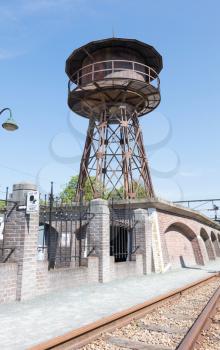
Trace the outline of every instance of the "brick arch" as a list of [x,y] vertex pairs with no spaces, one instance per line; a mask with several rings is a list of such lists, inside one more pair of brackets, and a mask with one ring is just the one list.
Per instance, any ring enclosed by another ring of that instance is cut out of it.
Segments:
[[217,257],[220,257],[220,249],[218,241],[216,235],[212,230],[211,233],[211,239],[215,252]]
[[215,260],[215,255],[211,241],[209,236],[207,232],[204,228],[201,228],[200,232],[200,236],[202,239],[204,243],[207,253],[209,260]]
[[165,231],[165,237],[169,258],[172,266],[176,267],[178,266],[187,267],[187,265],[196,265],[194,264],[204,265],[204,260],[200,246],[198,238],[194,231],[187,225],[183,223],[179,222],[174,222],[167,227]]

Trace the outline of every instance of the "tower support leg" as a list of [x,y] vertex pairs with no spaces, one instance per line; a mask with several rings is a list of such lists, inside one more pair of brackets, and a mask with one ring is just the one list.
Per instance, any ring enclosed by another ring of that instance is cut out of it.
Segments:
[[142,134],[139,123],[138,118],[135,114],[129,115],[125,106],[120,106],[114,113],[107,110],[103,112],[98,121],[94,118],[90,120],[83,155],[81,161],[79,178],[77,188],[76,199],[78,200],[82,192],[85,193],[85,189],[89,187],[93,198],[103,198],[107,199],[113,197],[121,199],[136,198],[150,198],[154,197],[154,192],[149,170],[148,163],[144,147]]

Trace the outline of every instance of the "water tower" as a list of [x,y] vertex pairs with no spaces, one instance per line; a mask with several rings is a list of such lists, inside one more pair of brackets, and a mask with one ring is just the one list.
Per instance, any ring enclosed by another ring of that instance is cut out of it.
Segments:
[[137,40],[131,39],[111,38],[91,42],[75,50],[66,61],[66,72],[69,78],[68,104],[72,111],[81,116],[89,119],[89,123],[85,145],[81,161],[77,191],[77,199],[89,181],[92,188],[94,198],[102,196],[107,192],[109,197],[113,195],[119,198],[135,198],[141,195],[150,198],[154,197],[154,193],[143,142],[142,134],[138,118],[154,110],[160,102],[160,83],[158,75],[162,68],[162,57],[153,47]]

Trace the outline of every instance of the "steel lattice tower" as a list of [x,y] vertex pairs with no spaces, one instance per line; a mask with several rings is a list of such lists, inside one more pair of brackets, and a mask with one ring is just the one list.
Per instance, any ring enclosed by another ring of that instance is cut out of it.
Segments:
[[112,194],[121,198],[135,198],[141,195],[147,198],[154,197],[154,193],[138,118],[154,110],[160,102],[160,83],[158,75],[162,68],[162,57],[153,47],[139,41],[131,39],[112,38],[89,43],[74,51],[66,61],[66,72],[69,77],[69,84],[68,105],[76,113],[89,119],[89,125],[83,155],[81,160],[79,177],[77,189],[77,199],[89,182],[93,192],[94,198],[105,196],[106,191],[110,198]]

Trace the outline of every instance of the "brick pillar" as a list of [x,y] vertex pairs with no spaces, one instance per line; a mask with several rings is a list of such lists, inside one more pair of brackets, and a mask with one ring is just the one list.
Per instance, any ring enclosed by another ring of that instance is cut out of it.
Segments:
[[36,190],[36,186],[29,183],[21,183],[13,186],[13,192],[10,200],[17,202],[17,206],[15,208],[13,203],[9,203],[8,216],[5,226],[4,241],[5,246],[10,248],[15,247],[15,251],[9,260],[16,262],[18,266],[16,300],[23,300],[35,296],[36,279],[37,257],[38,232],[39,228],[39,212],[28,214],[27,215],[25,209],[19,209],[18,206],[26,205],[26,196],[28,191]]
[[165,262],[164,255],[166,255],[167,251],[167,249],[164,235],[161,235],[160,231],[159,224],[158,214],[155,208],[150,208],[148,209],[149,219],[151,224],[152,234],[152,247],[153,255],[154,269],[156,273],[160,273],[164,272],[168,269],[169,269],[170,265],[165,266]]
[[90,240],[94,243],[96,255],[99,257],[99,282],[103,283],[110,281],[110,226],[108,202],[105,200],[99,199],[95,199],[90,202],[90,206],[91,218],[89,225],[89,230]]
[[212,245],[211,239],[209,237],[205,242],[206,247],[208,254],[210,260],[215,260],[216,256],[215,257],[214,249]]
[[216,257],[220,257],[220,249],[217,239],[213,242],[214,249],[216,254]]
[[217,250],[218,252],[217,256],[220,257],[220,243],[218,239],[218,235],[215,236],[217,236],[216,240],[218,248]]
[[200,235],[197,236],[197,237],[200,248],[204,263],[205,264],[209,262],[209,259],[207,250],[206,245],[204,241]]
[[215,248],[212,240],[211,239],[210,237],[210,245],[213,253],[214,259],[213,260],[217,259],[215,258],[217,257]]
[[152,240],[151,223],[150,223],[147,210],[143,209],[135,209],[134,212],[136,224],[135,226],[136,240],[136,244],[139,248],[138,249],[138,253],[141,253],[143,257],[143,273],[146,274],[151,274],[152,270]]

